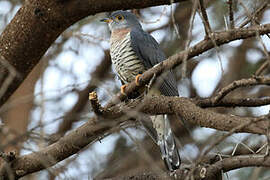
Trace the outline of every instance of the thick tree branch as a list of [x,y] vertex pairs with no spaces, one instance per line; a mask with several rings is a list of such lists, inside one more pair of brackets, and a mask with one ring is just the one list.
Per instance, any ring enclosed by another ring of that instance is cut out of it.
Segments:
[[[81,1],[73,0],[64,1],[46,0],[42,1],[36,0],[24,1],[24,5],[19,10],[13,19],[0,36],[0,53],[10,65],[14,67],[18,73],[15,79],[10,85],[5,93],[0,99],[0,106],[2,106],[10,96],[14,92],[40,59],[55,40],[64,30],[81,19],[87,16],[102,12],[112,11],[120,9],[143,8],[157,5],[170,4],[171,0],[117,0],[113,1],[101,0],[97,1],[93,0],[79,0]],[[175,2],[186,1],[184,0],[176,0]]]
[[127,111],[132,114],[137,106],[136,111],[140,111],[147,114],[177,114],[186,121],[192,124],[204,127],[212,128],[223,131],[229,131],[233,128],[250,121],[251,122],[255,122],[236,130],[235,132],[245,132],[257,134],[265,134],[267,130],[267,121],[258,117],[255,118],[251,117],[242,117],[233,115],[229,115],[217,113],[209,110],[203,109],[199,107],[187,98],[177,97],[155,96],[151,96],[153,97],[145,98],[142,103],[141,100],[134,100],[126,105],[121,104],[108,108],[102,110],[103,114],[101,115],[104,117],[113,119],[125,115]]
[[[238,116],[221,114],[201,108],[197,106],[188,99],[186,98],[176,97],[154,96],[153,97],[145,99],[142,109],[143,112],[149,114],[175,114],[173,113],[179,114],[181,118],[185,119],[189,123],[204,127],[214,128],[218,130],[225,131],[230,131],[232,128],[249,121],[255,122],[257,118],[247,117],[240,117]],[[260,122],[252,124],[241,129],[235,132],[246,132],[258,134],[265,134],[267,126],[265,121],[260,121]],[[132,103],[136,104],[136,100]],[[129,105],[129,108],[133,106]]]

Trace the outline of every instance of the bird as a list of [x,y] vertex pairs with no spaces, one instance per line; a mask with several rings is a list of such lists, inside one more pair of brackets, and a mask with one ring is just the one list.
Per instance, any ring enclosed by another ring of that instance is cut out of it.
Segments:
[[[101,19],[101,21],[107,23],[111,32],[110,43],[110,53],[113,66],[122,84],[120,93],[125,94],[125,90],[126,84],[130,83],[135,80],[136,84],[138,84],[141,74],[167,58],[158,43],[148,32],[144,31],[136,15],[127,11],[119,10],[110,14],[107,18]],[[161,156],[164,161],[167,168],[170,172],[174,172],[180,167],[181,161],[180,157],[171,128],[168,115],[156,115],[151,117],[152,125],[155,132],[154,139],[155,137],[156,142],[160,148]],[[166,96],[179,96],[176,81],[172,71],[168,71],[165,76],[161,76],[161,81],[160,86],[153,90],[154,94],[160,94]]]

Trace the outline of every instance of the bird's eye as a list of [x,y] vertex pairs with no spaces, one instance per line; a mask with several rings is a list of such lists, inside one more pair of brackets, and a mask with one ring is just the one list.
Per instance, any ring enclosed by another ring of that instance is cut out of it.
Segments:
[[117,21],[121,21],[125,19],[124,18],[122,15],[117,15],[119,16],[116,16]]

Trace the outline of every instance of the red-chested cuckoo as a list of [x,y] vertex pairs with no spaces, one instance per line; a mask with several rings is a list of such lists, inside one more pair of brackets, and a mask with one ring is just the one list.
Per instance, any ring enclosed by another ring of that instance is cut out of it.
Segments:
[[[111,44],[110,51],[113,65],[117,74],[123,85],[120,92],[125,93],[125,84],[132,82],[134,80],[138,81],[138,76],[148,69],[161,62],[166,59],[165,55],[156,41],[151,35],[143,30],[140,23],[134,14],[126,11],[117,11],[101,21],[107,22],[111,31],[110,46]],[[164,161],[167,167],[171,172],[179,168],[181,161],[175,142],[168,117],[167,115],[158,115],[154,116],[151,116],[152,123],[156,133],[156,141],[159,146]],[[171,71],[168,71],[166,75],[158,78],[158,79],[162,78],[160,85],[154,92],[167,96],[178,96],[176,81]]]

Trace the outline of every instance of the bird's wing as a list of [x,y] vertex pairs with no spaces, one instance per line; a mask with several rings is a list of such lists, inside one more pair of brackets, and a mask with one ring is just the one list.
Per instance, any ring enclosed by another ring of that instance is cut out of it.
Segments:
[[[148,69],[161,62],[167,58],[156,41],[151,35],[144,31],[140,29],[133,29],[130,34],[131,38],[131,45],[136,54],[140,59],[143,63],[146,68],[147,69]],[[161,84],[160,89],[161,93],[166,96],[178,96],[178,92],[177,88],[176,81],[171,71],[169,71],[164,78],[164,82]]]

